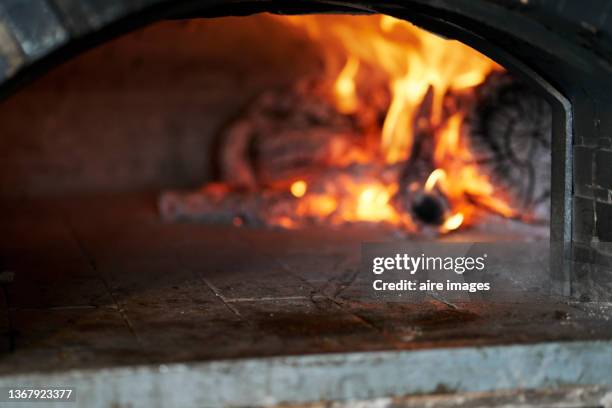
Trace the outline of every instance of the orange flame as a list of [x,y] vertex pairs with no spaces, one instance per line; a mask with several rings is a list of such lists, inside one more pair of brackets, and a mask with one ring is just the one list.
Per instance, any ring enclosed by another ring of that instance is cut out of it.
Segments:
[[459,142],[462,122],[463,118],[461,113],[458,113],[450,117],[446,124],[439,132],[439,137],[434,152],[434,161],[439,164],[443,163],[445,159],[450,158],[452,159],[459,150]]
[[[491,180],[479,170],[478,166],[474,162],[473,155],[467,146],[461,142],[461,127],[463,118],[461,113],[457,113],[449,118],[445,125],[438,133],[438,138],[434,153],[434,161],[436,165],[446,170],[445,175],[444,192],[457,209],[473,206],[472,202],[501,215],[505,217],[517,217],[517,212],[501,199],[494,196],[495,188]],[[469,223],[476,221],[467,217],[475,212],[469,210],[461,220]]]
[[[356,162],[378,161],[384,166],[390,166],[409,159],[414,141],[414,124],[417,113],[421,118],[424,99],[429,98],[428,125],[434,131],[435,145],[433,156],[435,168],[422,187],[427,193],[437,188],[447,197],[451,207],[450,214],[440,228],[445,233],[470,223],[475,202],[505,216],[514,216],[516,212],[503,201],[492,196],[494,189],[490,180],[479,172],[471,153],[460,137],[465,113],[459,112],[449,115],[444,106],[444,98],[450,92],[465,91],[482,83],[490,72],[501,68],[485,56],[456,41],[444,39],[422,30],[407,22],[388,16],[304,15],[275,17],[302,29],[321,46],[327,74],[333,86],[330,93],[340,113],[356,113],[371,102],[367,95],[382,89],[389,98],[387,112],[380,129],[378,151],[356,150],[344,155],[339,165],[346,166]],[[392,199],[399,189],[399,182],[374,182],[351,177],[328,180],[322,191],[312,192],[304,180],[295,181],[289,188],[293,196],[300,199],[297,211],[298,216],[315,216],[344,221],[384,221],[408,228],[412,223],[408,216],[395,208]]]
[[424,190],[427,192],[431,192],[438,183],[442,183],[445,182],[446,178],[446,172],[442,169],[436,169],[430,174],[425,183]]
[[342,113],[353,113],[357,107],[358,101],[355,89],[355,79],[359,66],[359,60],[351,56],[349,56],[346,64],[338,76],[334,85],[334,89],[336,96],[338,110]]
[[[388,163],[408,159],[413,137],[411,126],[414,113],[431,85],[433,89],[432,124],[438,124],[441,118],[443,97],[448,90],[469,88],[482,83],[490,71],[499,67],[495,63],[481,54],[456,41],[447,40],[422,30],[405,21],[388,16],[340,16],[310,15],[287,17],[293,24],[305,28],[312,38],[320,42],[324,48],[328,71],[333,71],[339,65],[338,59],[348,54],[348,62],[340,74],[335,73],[340,79],[355,73],[360,63],[374,68],[387,79],[388,87],[392,95],[392,100],[383,126],[381,147]],[[351,82],[342,79],[347,85]]]

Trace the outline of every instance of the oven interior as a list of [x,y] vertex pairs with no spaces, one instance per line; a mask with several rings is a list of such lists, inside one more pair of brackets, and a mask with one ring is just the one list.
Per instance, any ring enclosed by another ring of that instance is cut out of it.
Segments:
[[[0,108],[2,167],[0,174],[0,259],[2,351],[0,374],[8,373],[274,356],[368,351],[432,349],[610,338],[607,308],[560,294],[550,273],[552,110],[545,96],[520,76],[470,48],[388,16],[320,15],[290,16],[259,14],[253,16],[162,21],[119,37],[66,62],[4,100]],[[472,294],[453,298],[432,292],[415,301],[378,299],[361,272],[362,243],[398,242],[407,247],[424,243],[489,243],[508,248],[507,261],[516,264],[512,272],[499,271],[499,283],[517,289],[509,296],[494,299]]]

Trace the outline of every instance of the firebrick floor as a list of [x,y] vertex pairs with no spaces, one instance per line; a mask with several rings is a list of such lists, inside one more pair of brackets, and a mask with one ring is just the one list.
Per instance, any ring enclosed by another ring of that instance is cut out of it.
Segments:
[[363,295],[354,283],[361,242],[389,238],[388,232],[364,228],[332,232],[328,230],[286,231],[165,223],[158,220],[154,195],[102,195],[41,200],[18,200],[1,203],[0,271],[0,375],[136,365],[293,355],[449,348],[612,338],[611,305],[553,301],[519,303],[451,302],[431,297],[420,303],[382,303]]

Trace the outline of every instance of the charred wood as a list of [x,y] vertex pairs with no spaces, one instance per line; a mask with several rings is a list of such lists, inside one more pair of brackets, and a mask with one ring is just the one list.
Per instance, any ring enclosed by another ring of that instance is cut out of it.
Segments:
[[515,208],[526,214],[531,214],[538,219],[548,219],[550,210],[550,185],[552,118],[550,106],[543,97],[536,93],[526,84],[505,73],[492,73],[484,83],[475,89],[475,98],[464,123],[463,132],[481,171],[490,176],[500,195]]

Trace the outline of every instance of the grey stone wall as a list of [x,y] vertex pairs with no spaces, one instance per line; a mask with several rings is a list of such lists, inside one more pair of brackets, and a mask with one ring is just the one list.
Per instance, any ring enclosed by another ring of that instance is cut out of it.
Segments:
[[575,129],[573,152],[573,210],[572,253],[573,257],[572,268],[572,295],[584,301],[610,301],[612,297],[612,118],[605,113],[609,102],[590,98],[579,98],[574,101],[574,125]]

